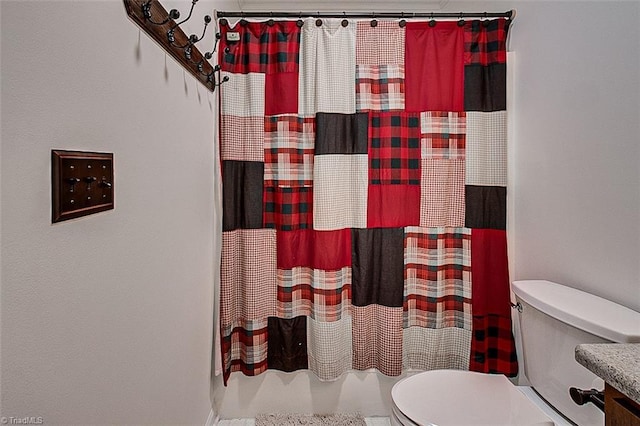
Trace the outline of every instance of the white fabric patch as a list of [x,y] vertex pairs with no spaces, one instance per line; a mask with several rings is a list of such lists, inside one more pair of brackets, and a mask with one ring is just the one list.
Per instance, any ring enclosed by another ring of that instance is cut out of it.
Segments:
[[453,369],[468,370],[471,344],[472,331],[454,327],[439,329],[424,328],[415,326],[404,329],[403,346],[403,369],[421,369],[425,370],[442,369]]
[[311,318],[307,318],[307,332],[308,338],[307,342],[308,360],[309,369],[315,373],[320,380],[334,380],[348,370],[352,369],[352,359],[353,355],[352,346],[352,318],[346,314],[340,320],[332,322],[320,322]]
[[302,29],[300,51],[299,78],[299,114],[307,117],[314,116],[318,112],[352,114],[356,112],[355,99],[356,63],[355,59],[356,43],[356,21],[349,21],[348,27],[342,27],[340,19],[323,19],[321,27],[315,26],[315,18],[307,18]]
[[219,87],[221,94],[222,114],[243,117],[263,117],[265,114],[265,74],[259,73],[238,74],[236,73],[222,72],[221,77],[229,76],[229,80]]
[[367,228],[368,170],[368,154],[332,154],[330,155],[317,155],[314,159],[314,182],[313,217],[315,230],[335,230],[347,228]]
[[497,111],[495,112],[467,112],[466,162],[466,185],[501,186],[506,186],[507,182],[507,111]]

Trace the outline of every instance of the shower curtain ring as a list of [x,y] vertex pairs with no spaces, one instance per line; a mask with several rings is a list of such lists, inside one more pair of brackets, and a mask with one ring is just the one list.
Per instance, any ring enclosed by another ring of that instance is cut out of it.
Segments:
[[347,19],[346,18],[346,13],[347,12],[343,11],[343,17],[344,15],[345,19],[343,19],[341,23],[342,27],[347,27],[349,23]]

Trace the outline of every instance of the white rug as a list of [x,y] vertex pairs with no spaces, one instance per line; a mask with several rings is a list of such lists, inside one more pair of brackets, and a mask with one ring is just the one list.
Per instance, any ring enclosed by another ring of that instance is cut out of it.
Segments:
[[255,426],[296,426],[300,425],[311,426],[367,426],[364,417],[358,414],[341,414],[319,415],[277,414],[263,414],[255,416]]

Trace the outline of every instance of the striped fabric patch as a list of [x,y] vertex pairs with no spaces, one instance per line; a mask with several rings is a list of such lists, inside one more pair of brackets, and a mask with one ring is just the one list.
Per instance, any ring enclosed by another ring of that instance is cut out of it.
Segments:
[[334,271],[328,271],[303,267],[296,267],[288,270],[278,269],[278,292],[277,315],[282,318],[292,318],[298,316],[305,315],[317,321],[330,322],[337,321],[350,312],[351,306],[351,268],[347,267]]
[[421,137],[422,159],[450,159],[465,158],[466,124],[466,112],[442,112],[430,111],[420,113],[421,125]]
[[404,327],[417,326],[438,329],[448,327],[455,327],[470,330],[472,325],[471,292],[471,230],[467,228],[432,228],[406,227],[405,232],[405,254]]
[[358,112],[371,110],[378,111],[403,110],[405,106],[404,69],[404,65],[356,65],[356,109]]

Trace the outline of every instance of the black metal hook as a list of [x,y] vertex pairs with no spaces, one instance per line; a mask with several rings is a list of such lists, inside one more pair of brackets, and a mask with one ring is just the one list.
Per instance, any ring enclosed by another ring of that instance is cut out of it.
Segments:
[[174,24],[167,32],[167,37],[170,44],[174,43],[175,41],[175,30],[177,27],[191,18],[195,5],[198,1],[199,0],[192,0],[192,3],[188,16],[183,20]]
[[142,12],[145,19],[152,24],[157,25],[165,25],[171,20],[179,19],[180,15],[179,11],[175,9],[171,9],[167,17],[161,22],[156,22],[152,20],[151,4],[153,0],[149,0],[141,5]]
[[401,15],[401,20],[399,22],[399,26],[400,28],[404,28],[406,25],[406,20],[404,18],[404,13],[402,10]]
[[219,42],[222,37],[221,33],[219,32],[215,34],[214,46],[211,52],[206,52],[205,55],[204,55],[207,60],[210,60],[213,56],[213,54],[217,51],[217,47]]
[[435,27],[437,23],[434,18],[434,14],[432,11],[430,15],[429,27]]
[[372,20],[370,22],[370,26],[376,28],[378,24],[378,22],[375,18],[375,12],[372,12]]
[[302,19],[302,13],[300,10],[298,19],[296,23],[296,24],[298,28],[302,28],[304,24],[304,21]]
[[188,15],[185,19],[179,22],[174,24],[171,28],[171,29],[175,29],[177,27],[190,19],[196,3],[199,1],[197,0],[192,0],[192,4]]

